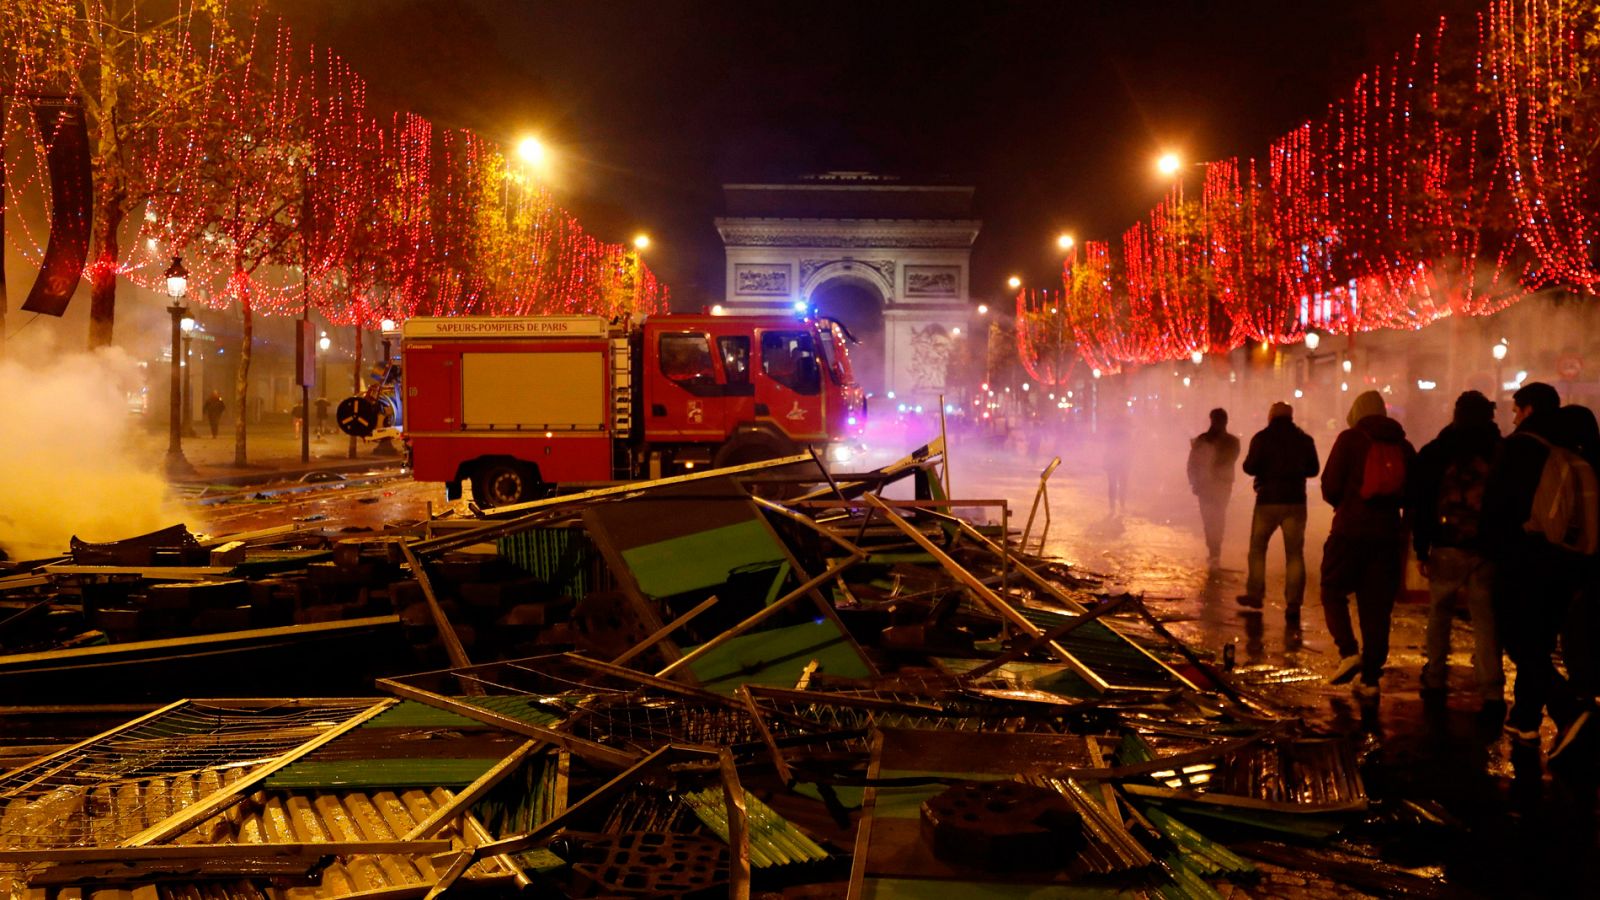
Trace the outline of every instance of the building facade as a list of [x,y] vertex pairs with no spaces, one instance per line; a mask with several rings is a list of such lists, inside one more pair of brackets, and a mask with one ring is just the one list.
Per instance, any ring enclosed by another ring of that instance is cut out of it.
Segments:
[[840,320],[859,342],[851,351],[858,381],[873,395],[931,399],[943,390],[951,339],[967,326],[970,313],[969,272],[971,249],[982,223],[972,217],[973,187],[955,185],[903,184],[897,178],[861,173],[830,173],[781,184],[724,184],[726,215],[715,220],[726,250],[725,311],[734,314],[804,311]]

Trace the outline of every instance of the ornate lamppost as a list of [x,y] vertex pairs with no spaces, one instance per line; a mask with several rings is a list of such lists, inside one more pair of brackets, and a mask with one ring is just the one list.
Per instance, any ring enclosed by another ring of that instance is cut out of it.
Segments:
[[181,408],[183,400],[182,353],[186,343],[183,334],[188,312],[182,301],[187,291],[188,274],[179,256],[174,256],[172,263],[164,273],[167,291],[173,302],[167,309],[171,317],[171,332],[170,336],[171,356],[169,429],[169,444],[165,461],[165,470],[169,476],[194,474],[195,470],[184,455],[182,448],[183,412]]

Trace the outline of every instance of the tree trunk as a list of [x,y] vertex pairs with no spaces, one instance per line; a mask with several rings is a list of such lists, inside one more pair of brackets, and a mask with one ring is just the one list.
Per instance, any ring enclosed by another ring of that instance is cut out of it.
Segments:
[[[237,368],[235,397],[238,413],[235,430],[235,452],[234,465],[243,467],[247,464],[247,425],[249,410],[249,372],[253,342],[253,314],[248,287],[243,287],[240,294],[241,325],[240,352]],[[246,285],[241,273],[236,267],[235,274],[235,285]]]
[[123,210],[125,195],[120,186],[103,184],[95,200],[97,208],[94,218],[94,254],[90,269],[91,297],[88,348],[92,350],[111,345],[113,339],[116,297],[116,286],[119,252],[119,229],[124,214]]

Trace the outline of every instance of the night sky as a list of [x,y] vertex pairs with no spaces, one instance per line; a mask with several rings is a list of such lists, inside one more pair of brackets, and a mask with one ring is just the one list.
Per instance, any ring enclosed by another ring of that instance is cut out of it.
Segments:
[[304,36],[337,49],[368,78],[374,99],[512,144],[523,133],[536,132],[558,156],[553,185],[559,199],[602,239],[623,240],[642,228],[655,238],[647,259],[674,290],[676,308],[695,309],[722,296],[723,252],[711,219],[722,212],[719,185],[836,170],[861,170],[974,184],[984,228],[974,249],[973,295],[993,296],[1013,271],[1040,285],[1058,281],[1054,237],[1065,229],[1082,238],[1115,239],[1160,197],[1164,185],[1153,172],[1153,157],[1170,146],[1194,161],[1255,153],[1343,92],[1362,69],[1387,59],[1441,14],[1477,10],[1475,0],[1275,0],[1052,2],[763,2],[640,0],[270,0]]

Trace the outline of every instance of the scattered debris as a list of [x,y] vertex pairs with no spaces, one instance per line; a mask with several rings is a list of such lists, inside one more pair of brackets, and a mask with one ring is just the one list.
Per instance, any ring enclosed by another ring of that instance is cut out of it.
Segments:
[[[941,441],[878,471],[828,476],[813,457],[797,457],[532,501],[476,515],[400,524],[388,532],[329,536],[298,526],[201,540],[180,527],[109,545],[72,544],[70,557],[0,571],[0,682],[61,704],[124,694],[168,705],[0,777],[0,889],[12,895],[143,886],[299,899],[379,890],[430,897],[455,889],[533,887],[546,897],[741,895],[811,884],[828,896],[860,897],[1079,886],[1134,896],[1207,897],[1260,876],[1251,858],[1279,864],[1359,820],[1369,801],[1349,743],[1312,733],[1257,689],[1305,679],[1299,670],[1223,670],[1172,636],[1142,603],[1090,574],[1025,552],[1033,519],[1050,526],[1046,468],[1021,541],[1003,501],[946,497]],[[1309,863],[1328,878],[1365,889],[1428,894],[1432,882],[1324,847]],[[354,699],[226,700],[226,696],[335,695]],[[1000,525],[967,518],[982,509]]]

